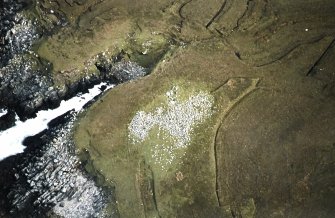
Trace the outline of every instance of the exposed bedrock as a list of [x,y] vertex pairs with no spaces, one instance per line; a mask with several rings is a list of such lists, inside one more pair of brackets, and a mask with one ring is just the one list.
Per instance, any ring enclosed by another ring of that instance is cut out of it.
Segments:
[[2,68],[0,72],[0,79],[1,83],[0,90],[0,104],[10,108],[14,108],[19,116],[24,117],[31,117],[37,110],[45,108],[53,108],[59,105],[60,101],[71,97],[79,92],[83,92],[94,85],[104,81],[112,82],[116,84],[128,81],[146,75],[145,69],[136,64],[131,62],[119,60],[119,62],[116,62],[106,57],[101,56],[98,63],[101,70],[98,74],[92,75],[88,75],[73,82],[67,82],[60,86],[56,86],[53,80],[49,75],[50,71],[48,63],[44,64],[37,58],[30,55],[14,56],[6,67]]
[[[97,50],[95,54],[79,61],[88,62],[83,69],[65,69],[60,72],[54,70],[54,63],[47,60],[39,55],[32,46],[36,46],[47,37],[66,24],[58,15],[63,14],[46,8],[38,2],[26,2],[20,3],[13,1],[6,1],[1,9],[3,13],[1,17],[1,57],[0,80],[0,106],[14,109],[21,119],[34,116],[35,112],[44,108],[52,108],[58,106],[61,100],[69,98],[79,92],[85,91],[94,85],[103,81],[109,81],[117,84],[146,75],[146,70],[138,65],[129,61],[126,53],[121,50],[112,54],[103,52],[105,50]],[[59,20],[52,26],[48,16],[42,16],[46,14],[56,16]],[[39,19],[40,15],[44,19]],[[35,7],[36,11],[32,12]]]
[[2,67],[6,65],[8,61],[12,56],[11,52],[12,54],[13,49],[11,45],[9,37],[10,37],[11,31],[10,31],[13,27],[19,20],[15,17],[17,12],[21,10],[22,10],[23,6],[22,1],[20,4],[18,1],[6,0],[5,0],[0,2],[0,15],[1,13],[0,20],[0,46],[1,44],[0,51],[0,67]]
[[26,139],[24,144],[28,146],[27,150],[24,154],[20,154],[20,159],[14,167],[12,174],[13,180],[8,179],[12,184],[3,183],[7,188],[8,203],[2,205],[7,205],[9,212],[6,216],[15,217],[44,217],[53,214],[57,216],[68,217],[102,217],[106,208],[106,202],[111,202],[111,189],[98,188],[95,183],[92,177],[85,174],[77,157],[71,135],[75,113],[70,112],[52,121],[48,130]]

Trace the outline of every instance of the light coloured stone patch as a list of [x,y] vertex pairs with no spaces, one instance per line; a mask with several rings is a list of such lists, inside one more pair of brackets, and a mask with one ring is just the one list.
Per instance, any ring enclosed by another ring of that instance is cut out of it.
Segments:
[[[66,198],[54,206],[53,210],[56,214],[65,218],[89,217],[99,217],[101,218],[106,217],[105,211],[101,207],[99,212],[97,212],[94,204],[97,203],[93,201],[101,201],[103,198],[101,191],[94,183],[94,182],[89,180],[85,177],[77,173],[75,182],[73,186],[76,187],[76,190],[71,198]],[[67,191],[66,189],[62,189],[63,193]]]
[[33,42],[38,39],[39,35],[38,37],[36,26],[36,23],[34,23],[23,15],[23,14],[18,13],[15,17],[15,24],[6,34],[5,39],[7,39],[11,49],[11,53],[14,55],[29,51],[30,53],[34,53],[31,50],[30,52]]
[[[140,111],[136,113],[128,127],[129,131],[129,136],[133,143],[140,143],[147,139],[150,131],[154,128],[158,129],[158,136],[164,133],[168,133],[171,137],[170,140],[164,140],[164,137],[157,145],[152,147],[152,156],[155,163],[162,165],[170,165],[175,158],[176,149],[180,149],[185,148],[189,145],[194,127],[212,114],[211,108],[214,100],[212,96],[206,92],[200,91],[191,96],[183,102],[179,100],[181,90],[178,86],[174,86],[172,89],[166,92],[167,102],[167,107],[158,107],[152,112],[148,112]],[[172,138],[173,143],[171,146],[171,139]]]
[[176,147],[170,144],[156,144],[152,149],[152,156],[154,160],[155,163],[160,165],[162,170],[166,170],[167,168],[167,166],[169,166],[172,164],[176,157],[175,153]]

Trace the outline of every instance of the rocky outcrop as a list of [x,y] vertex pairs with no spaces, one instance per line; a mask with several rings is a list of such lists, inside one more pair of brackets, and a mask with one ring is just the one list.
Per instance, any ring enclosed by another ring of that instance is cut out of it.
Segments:
[[[41,14],[47,15],[43,21],[31,18],[23,11],[24,5],[13,1],[6,1],[5,7],[1,8],[1,36],[0,103],[0,108],[9,108],[8,113],[0,117],[0,129],[4,130],[13,126],[16,118],[15,114],[19,115],[21,119],[29,118],[41,109],[57,107],[61,100],[70,98],[80,92],[84,92],[89,88],[103,81],[118,84],[147,75],[147,71],[139,65],[128,60],[124,52],[114,56],[107,55],[103,52],[89,60],[95,72],[86,71],[75,79],[63,79],[61,83],[52,76],[53,65],[35,53],[32,47],[40,38],[42,34],[50,34],[57,27],[66,24],[61,13],[56,13],[42,5],[37,6]],[[76,154],[72,138],[73,123],[76,115],[70,113],[53,122],[48,130],[26,140],[25,143],[28,147],[24,153],[1,161],[0,167],[3,177],[1,181],[0,217],[41,217],[50,216],[73,217],[98,217],[107,216],[104,211],[108,202],[113,202],[110,187],[104,189],[98,188],[92,177],[86,174]],[[113,217],[117,215],[117,210],[113,209]],[[53,20],[53,13],[60,21]]]
[[8,0],[6,0],[1,2],[0,13],[1,14],[0,19],[0,46],[1,44],[0,51],[0,67],[2,67],[6,65],[8,61],[12,56],[11,53],[12,49],[10,43],[9,45],[10,37],[10,31],[13,27],[17,21],[17,19],[15,19],[16,13],[23,8],[22,2],[21,4],[16,1]]
[[39,56],[32,47],[43,34],[49,34],[58,27],[66,24],[60,13],[53,12],[52,9],[47,9],[41,5],[37,4],[36,9],[41,16],[47,14],[59,15],[59,20],[54,26],[47,16],[43,19],[37,19],[35,15],[31,15],[26,11],[23,10],[24,4],[13,1],[6,1],[5,7],[1,9],[3,13],[0,21],[2,45],[0,72],[0,107],[13,108],[22,120],[33,115],[39,110],[45,108],[53,108],[59,105],[60,101],[74,96],[77,92],[84,91],[96,84],[105,81],[116,83],[124,82],[139,77],[146,75],[145,70],[136,64],[125,61],[123,52],[114,56],[108,56],[103,52],[94,57],[90,60],[84,60],[93,64],[94,72],[85,71],[74,79],[63,79],[60,83],[53,78],[53,64]]
[[0,119],[0,131],[2,131],[14,126],[15,124],[16,119],[16,115],[14,111],[10,110],[12,111],[6,111],[6,113],[1,116]]
[[71,135],[73,127],[73,122],[75,118],[75,113],[70,112],[53,121],[49,129],[35,136],[27,138],[24,143],[28,146],[28,152],[22,155],[22,163],[15,167],[15,180],[12,185],[9,192],[8,197],[10,204],[10,216],[17,217],[43,217],[48,213],[63,217],[102,217],[106,206],[106,202],[110,201],[111,192],[106,189],[98,188],[92,178],[83,172],[80,161],[77,157]]
[[15,109],[17,113],[20,117],[28,117],[33,116],[36,111],[45,108],[53,108],[59,105],[61,100],[70,98],[79,92],[85,91],[92,86],[101,82],[106,81],[117,84],[147,75],[144,69],[135,63],[121,60],[123,58],[117,59],[109,58],[105,56],[101,55],[96,63],[101,69],[97,75],[87,75],[72,83],[67,82],[60,87],[56,87],[53,80],[50,76],[50,65],[31,55],[25,55],[16,55],[10,60],[8,65],[0,70],[0,105]]
[[22,115],[27,114],[29,117],[34,111],[42,106],[46,98],[45,96],[47,95],[56,97],[52,87],[52,80],[47,76],[47,72],[44,73],[45,70],[40,63],[38,59],[28,55],[23,56],[15,55],[9,62],[7,66],[1,69],[0,74],[0,80],[1,84],[0,88],[1,104],[8,107],[15,108],[18,114]]

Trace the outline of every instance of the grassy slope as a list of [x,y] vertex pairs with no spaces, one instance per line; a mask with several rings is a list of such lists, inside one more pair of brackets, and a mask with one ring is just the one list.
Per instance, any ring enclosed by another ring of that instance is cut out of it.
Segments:
[[[117,87],[110,91],[86,112],[78,123],[75,137],[78,148],[88,150],[95,168],[105,176],[107,184],[116,187],[118,206],[121,217],[188,217],[192,215],[198,217],[245,216],[273,217],[302,216],[307,214],[328,215],[334,195],[330,182],[334,176],[321,173],[333,170],[331,154],[334,133],[328,130],[334,128],[334,95],[331,88],[334,80],[331,71],[319,72],[315,78],[305,76],[331,43],[334,32],[334,19],[332,1],[298,1],[289,7],[290,1],[275,3],[271,1],[228,1],[222,11],[216,16],[222,5],[222,1],[160,1],[154,4],[150,1],[114,1],[104,1],[88,10],[93,1],[89,1],[76,12],[64,5],[61,9],[71,20],[71,28],[65,28],[43,42],[39,49],[39,54],[53,63],[55,77],[63,77],[60,71],[73,71],[67,75],[72,79],[79,77],[90,58],[100,52],[107,50],[113,55],[123,49],[136,61],[147,67],[159,60],[150,76]],[[212,116],[195,129],[182,163],[177,163],[166,173],[151,164],[146,151],[160,139],[155,136],[155,128],[150,134],[150,139],[141,145],[133,145],[128,138],[128,125],[137,111],[143,110],[147,111],[161,104],[164,93],[177,83],[184,90],[183,95],[188,96],[198,90],[203,90],[212,94],[215,99]],[[328,69],[335,67],[328,62],[319,62],[319,68]],[[154,42],[148,55],[144,54],[147,48],[144,44],[149,41]],[[327,60],[332,60],[331,51]]]

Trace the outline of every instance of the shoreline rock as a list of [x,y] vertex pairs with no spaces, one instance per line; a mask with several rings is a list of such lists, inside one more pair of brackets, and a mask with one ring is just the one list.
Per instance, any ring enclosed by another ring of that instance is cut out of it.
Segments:
[[[3,27],[0,37],[3,41],[4,49],[0,58],[1,63],[0,68],[0,107],[12,108],[18,115],[23,120],[34,116],[38,110],[57,107],[62,100],[71,98],[79,92],[84,92],[95,85],[105,81],[117,84],[146,75],[145,69],[134,63],[127,61],[126,54],[122,51],[114,56],[107,56],[104,51],[94,57],[89,61],[95,69],[93,73],[88,70],[78,74],[81,76],[74,80],[66,78],[59,84],[53,74],[53,64],[42,58],[36,53],[32,47],[45,33],[47,26],[34,18],[28,18],[24,11],[24,5],[13,1],[7,1],[6,7],[3,8],[3,15],[0,21],[0,27]],[[61,27],[67,22],[60,22]],[[67,74],[73,72],[63,72]]]
[[[32,137],[27,138],[25,142],[28,146],[25,152],[5,159],[0,162],[1,176],[1,182],[0,217],[37,217],[54,216],[77,217],[109,217],[103,213],[108,201],[109,205],[115,205],[111,188],[103,187],[102,183],[97,186],[94,176],[88,175],[78,159],[72,137],[73,123],[76,115],[68,113],[50,122],[50,128]],[[0,36],[5,46],[1,54],[0,77],[0,107],[8,109],[8,113],[0,118],[1,130],[7,129],[13,126],[17,115],[23,120],[33,117],[39,110],[57,107],[62,100],[70,99],[79,92],[85,92],[90,88],[102,82],[106,82],[118,84],[147,75],[146,70],[137,64],[127,60],[125,52],[121,52],[114,56],[107,56],[103,51],[90,61],[96,68],[95,72],[86,71],[76,79],[66,79],[59,84],[52,73],[53,67],[51,63],[40,57],[34,52],[33,45],[46,33],[52,31],[51,26],[41,24],[35,20],[27,19],[23,12],[24,5],[13,1],[6,1],[7,5],[3,10],[4,14],[0,21],[2,31]],[[109,214],[114,213],[117,217],[116,205],[114,209],[108,208]],[[63,21],[58,25],[64,25]],[[84,107],[88,107],[90,103]]]
[[15,180],[9,190],[8,196],[10,204],[10,216],[17,217],[40,217],[52,213],[60,216],[71,217],[101,217],[106,203],[110,201],[111,191],[109,190],[97,187],[91,177],[87,175],[81,166],[81,162],[77,159],[72,137],[73,124],[75,117],[75,113],[69,112],[60,117],[52,123],[49,129],[32,137],[27,138],[24,143],[28,146],[28,151],[21,155],[22,162],[15,168]]

